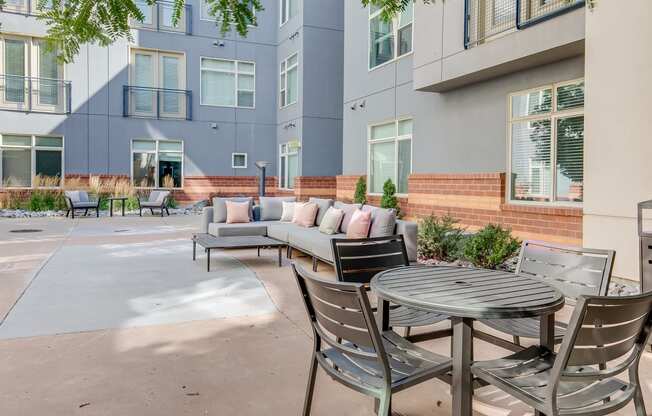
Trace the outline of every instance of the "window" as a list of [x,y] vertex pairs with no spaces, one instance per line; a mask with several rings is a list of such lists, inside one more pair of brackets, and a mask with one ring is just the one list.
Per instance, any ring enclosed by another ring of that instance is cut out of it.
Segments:
[[583,199],[584,104],[584,80],[579,80],[542,87],[534,90],[516,93],[510,96],[510,119],[509,126],[510,136],[509,197],[511,201],[526,201],[542,203],[580,203]]
[[185,58],[183,54],[151,50],[131,49],[130,80],[131,87],[129,101],[131,109],[130,114],[137,116],[152,117],[186,118],[185,65]]
[[247,153],[232,153],[232,168],[236,169],[242,169],[247,168]]
[[[221,16],[217,13],[214,17],[211,13],[211,6],[220,3],[216,0],[211,5],[205,0],[201,0],[201,4],[200,19],[206,21],[214,22],[221,21]],[[256,11],[252,9],[252,13],[256,16]],[[257,25],[248,25],[252,27]]]
[[408,179],[412,169],[412,127],[413,123],[411,119],[404,119],[388,123],[371,126],[369,130],[369,192],[373,194],[383,193],[383,184],[388,178],[396,185],[398,194],[408,194]]
[[178,188],[182,187],[183,179],[183,141],[138,139],[132,141],[132,181],[135,187],[150,188]]
[[52,2],[51,0],[43,2],[39,0],[5,0],[4,4],[1,8],[2,11],[31,15],[39,14],[41,10],[48,9],[52,8]]
[[298,10],[298,4],[299,0],[280,0],[280,24],[281,26],[297,14]]
[[387,62],[389,62],[412,51],[413,2],[408,2],[404,11],[389,21],[385,21],[382,17],[382,8],[371,5],[369,17],[369,68],[372,69]]
[[299,155],[297,146],[293,145],[289,143],[280,144],[279,182],[279,187],[285,189],[294,189],[295,178],[298,176],[299,164]]
[[12,135],[2,134],[0,138],[0,178],[3,187],[60,186],[63,175],[63,153],[64,143],[62,137],[46,136]]
[[236,107],[250,108],[254,108],[255,104],[255,63],[251,62],[227,60],[207,58],[201,58],[201,105]]
[[298,98],[298,55],[296,53],[285,60],[281,62],[280,75],[280,107],[288,106],[297,102]]
[[136,6],[144,16],[143,22],[136,21],[132,21],[132,26],[135,27],[156,30],[178,32],[186,32],[186,16],[187,10],[184,8],[180,17],[176,24],[173,23],[173,17],[174,7],[173,3],[165,1],[160,1],[155,4],[150,4],[145,0],[135,0]]

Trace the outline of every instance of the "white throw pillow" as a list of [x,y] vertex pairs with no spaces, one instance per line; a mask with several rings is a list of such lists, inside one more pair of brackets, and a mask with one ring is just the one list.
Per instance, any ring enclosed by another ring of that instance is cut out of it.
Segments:
[[331,235],[337,233],[340,227],[343,218],[345,214],[343,210],[330,207],[326,212],[319,226],[319,231],[322,233]]
[[282,201],[282,214],[280,220],[282,222],[292,222],[293,220],[294,214],[294,210],[296,203],[297,202],[294,202]]

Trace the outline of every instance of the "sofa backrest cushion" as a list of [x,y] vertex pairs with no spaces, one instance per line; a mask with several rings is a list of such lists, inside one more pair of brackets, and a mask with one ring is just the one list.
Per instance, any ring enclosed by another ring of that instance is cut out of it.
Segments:
[[368,236],[371,224],[371,213],[360,210],[356,210],[353,215],[348,228],[346,235],[347,238],[358,239],[363,238],[367,238]]
[[342,220],[341,227],[341,232],[347,234],[348,226],[355,211],[361,208],[361,204],[348,204],[338,201],[334,202],[334,207],[343,211],[344,211],[344,216]]
[[227,211],[227,217],[226,222],[227,224],[242,223],[247,223],[251,221],[250,214],[250,206],[248,201],[240,202],[231,201],[227,200],[225,203]]
[[315,221],[318,211],[318,206],[314,203],[309,202],[305,203],[295,203],[293,222],[298,225],[304,227],[312,227],[315,225]]
[[227,216],[227,211],[225,203],[227,200],[237,202],[249,202],[250,210],[249,209],[250,214],[249,215],[250,219],[253,219],[253,198],[249,197],[237,197],[227,198],[217,197],[213,199],[213,222],[218,223],[222,223],[226,222]]
[[316,225],[319,226],[327,210],[333,205],[334,201],[331,199],[314,198],[309,198],[309,202],[318,205],[318,211],[316,221]]
[[295,202],[297,197],[262,197],[261,195],[259,203],[261,211],[260,221],[267,221],[280,220],[282,216],[283,210],[283,202]]
[[396,214],[394,210],[375,207],[368,205],[366,205],[361,209],[366,212],[370,212],[372,217],[371,228],[369,233],[369,237],[387,237],[395,234],[396,222]]
[[88,195],[86,191],[65,191],[65,195],[74,203],[81,202],[88,202],[89,200]]
[[169,195],[169,191],[156,191],[156,190],[151,192],[148,198],[148,202],[157,203],[163,204],[164,199]]
[[331,235],[339,232],[341,222],[344,216],[344,211],[330,206],[326,212],[319,227],[319,231],[322,233]]

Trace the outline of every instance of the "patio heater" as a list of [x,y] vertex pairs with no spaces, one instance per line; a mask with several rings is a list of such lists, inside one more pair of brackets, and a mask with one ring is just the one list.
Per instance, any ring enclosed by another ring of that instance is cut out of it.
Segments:
[[257,161],[256,163],[255,161],[255,166],[260,170],[259,177],[259,196],[265,196],[266,180],[266,170],[267,166],[271,165],[271,162],[265,161]]
[[[638,203],[638,224],[639,246],[640,268],[640,276],[641,294],[652,290],[652,210],[652,200],[649,200]],[[650,214],[646,217],[646,212]]]

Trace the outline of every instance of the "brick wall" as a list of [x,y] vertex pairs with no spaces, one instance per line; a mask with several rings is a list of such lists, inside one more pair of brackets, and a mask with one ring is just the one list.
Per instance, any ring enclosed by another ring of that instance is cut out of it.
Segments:
[[[208,199],[214,196],[258,196],[259,192],[258,188],[259,180],[258,176],[212,176],[208,177],[185,177],[183,190],[178,191],[180,196],[176,199],[185,204]],[[277,182],[276,177],[266,177],[266,195],[275,195]]]
[[329,198],[334,199],[336,196],[336,190],[337,186],[336,181],[336,177],[332,176],[312,176],[310,177],[299,177],[295,178],[295,183],[294,194],[299,201],[305,201],[312,197],[321,198]]
[[352,175],[348,176],[344,175],[336,176],[336,199],[340,201],[351,203],[353,200],[355,192],[355,187],[360,175]]

